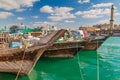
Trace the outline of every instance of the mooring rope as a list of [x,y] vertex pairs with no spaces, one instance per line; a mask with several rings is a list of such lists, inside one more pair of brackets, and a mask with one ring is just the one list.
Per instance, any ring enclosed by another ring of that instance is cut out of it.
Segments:
[[79,55],[78,52],[78,41],[76,47],[77,45],[77,51],[78,63],[80,74],[82,80],[84,80],[83,73],[81,69],[81,65],[79,61],[80,61]]
[[25,59],[25,54],[26,48],[25,46],[24,53],[23,54],[21,63],[20,68],[17,73],[16,78],[15,76],[15,80],[18,80],[19,75],[22,68],[24,57]]

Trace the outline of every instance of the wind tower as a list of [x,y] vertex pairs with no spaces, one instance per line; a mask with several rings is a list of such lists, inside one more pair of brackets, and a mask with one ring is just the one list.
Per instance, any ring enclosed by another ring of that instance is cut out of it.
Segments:
[[113,30],[114,28],[114,6],[113,4],[111,10],[111,14],[110,25],[110,29]]

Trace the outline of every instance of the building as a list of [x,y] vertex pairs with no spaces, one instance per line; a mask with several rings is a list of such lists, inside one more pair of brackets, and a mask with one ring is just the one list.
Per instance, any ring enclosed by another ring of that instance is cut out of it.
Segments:
[[110,29],[110,24],[105,23],[103,24],[99,24],[93,25],[93,27],[103,29],[101,30],[106,30]]
[[21,31],[22,30],[26,29],[26,26],[24,25],[12,25],[11,27],[10,25],[9,31],[10,29],[10,33],[17,33]]
[[114,5],[112,5],[111,12],[110,25],[110,29],[113,30],[114,28]]
[[[110,25],[110,24],[105,23],[103,24],[99,24],[93,25],[93,27],[98,28],[100,28],[102,30],[109,30],[111,28]],[[120,31],[120,24],[114,24],[114,29],[117,30],[119,29]]]
[[93,25],[93,27],[102,29],[103,30],[111,30],[119,28],[118,27],[118,25],[115,25],[114,22],[114,5],[112,5],[111,10],[110,19],[110,23],[108,25],[107,23],[101,24]]
[[88,32],[92,32],[100,30],[100,28],[94,27],[79,27],[79,30],[84,30]]

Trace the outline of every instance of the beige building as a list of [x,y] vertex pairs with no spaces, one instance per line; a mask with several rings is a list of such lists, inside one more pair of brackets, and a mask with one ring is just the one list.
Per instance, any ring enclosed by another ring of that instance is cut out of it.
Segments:
[[110,24],[105,23],[103,24],[97,24],[92,26],[98,28],[105,30],[111,29],[110,28]]
[[[98,28],[99,28],[103,30],[107,30],[110,29],[110,24],[104,23],[106,24],[97,24],[92,26]],[[114,29],[119,29],[120,31],[120,25],[114,24]]]
[[81,27],[78,29],[83,30],[84,30],[88,32],[91,32],[100,30],[100,28],[94,27]]

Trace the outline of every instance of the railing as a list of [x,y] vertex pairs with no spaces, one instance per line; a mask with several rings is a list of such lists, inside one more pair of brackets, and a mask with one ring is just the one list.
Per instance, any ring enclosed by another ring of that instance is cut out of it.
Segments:
[[0,42],[3,42],[8,43],[9,41],[9,33],[3,32],[4,33],[0,33]]

